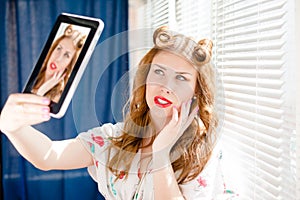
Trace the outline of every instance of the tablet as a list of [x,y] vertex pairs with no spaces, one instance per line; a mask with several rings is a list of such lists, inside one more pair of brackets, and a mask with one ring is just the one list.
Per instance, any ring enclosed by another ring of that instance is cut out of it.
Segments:
[[62,13],[58,17],[50,33],[38,60],[30,75],[26,84],[23,90],[23,93],[31,93],[47,97],[51,100],[50,107],[50,115],[53,117],[58,118],[62,117],[65,113],[78,84],[104,27],[104,23],[100,19],[66,13]]

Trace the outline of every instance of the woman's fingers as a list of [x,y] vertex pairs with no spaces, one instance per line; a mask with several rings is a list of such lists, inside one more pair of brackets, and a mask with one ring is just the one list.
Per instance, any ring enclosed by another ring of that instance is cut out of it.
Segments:
[[189,126],[190,125],[197,114],[199,109],[197,105],[192,111],[190,111],[191,109],[192,104],[192,100],[185,101],[187,102],[182,103],[180,113],[178,125],[179,125],[179,127],[181,135]]
[[198,111],[198,107],[194,108],[190,113],[191,104],[192,102],[193,101],[189,100],[186,102],[182,103],[180,110],[180,113],[176,107],[173,107],[172,114],[172,118],[169,123],[169,124],[165,126],[163,130],[159,133],[153,144],[153,149],[157,150],[155,151],[160,151],[165,150],[167,153],[171,149],[176,142],[182,135],[192,122]]
[[25,105],[25,103],[21,105],[22,107],[21,111],[25,114],[49,114],[50,110],[51,109],[47,106],[32,104],[26,103]]
[[29,125],[33,125],[41,123],[50,119],[50,115],[48,114],[40,113],[42,114],[30,113],[26,113],[18,115],[15,119],[14,117],[15,125],[19,125],[14,128],[17,129],[20,127]]
[[66,74],[67,73],[63,73],[66,71],[58,71],[60,72],[56,72],[53,76],[49,81],[49,82],[51,85],[51,87],[53,87],[58,84],[61,80],[63,80]]
[[179,116],[178,117],[179,114],[177,109],[174,105],[172,112],[173,110],[172,116],[172,120],[170,121],[172,121],[176,124],[177,123],[179,119],[178,120]]
[[55,72],[53,76],[52,75],[52,79],[58,81],[62,80],[65,76],[66,73],[63,73],[66,71],[63,70],[61,71]]
[[185,130],[190,126],[198,112],[199,108],[197,105],[191,112],[188,117],[184,124],[183,125],[183,130]]
[[39,96],[38,95],[30,94],[13,94],[11,95],[10,95],[7,102],[16,103],[18,104],[23,103],[39,104],[42,105],[48,105],[50,104],[50,100],[48,98]]
[[192,101],[190,100],[187,101],[182,103],[180,111],[179,121],[181,124],[186,122],[186,121],[189,116],[190,109]]
[[65,72],[64,74],[65,70],[61,70],[63,71],[59,71],[58,76],[60,78],[64,76],[65,76]]
[[64,71],[58,71],[60,72],[55,72],[52,77],[41,85],[37,92],[37,93],[39,96],[43,96],[59,83],[61,81],[62,81],[66,74],[65,75]]
[[49,108],[50,100],[44,97],[40,97],[36,95],[32,94],[13,94],[9,96],[9,97],[6,103],[3,108],[1,115],[1,130],[8,132],[14,131],[24,126],[32,125],[40,123],[46,121],[50,119],[50,110]]

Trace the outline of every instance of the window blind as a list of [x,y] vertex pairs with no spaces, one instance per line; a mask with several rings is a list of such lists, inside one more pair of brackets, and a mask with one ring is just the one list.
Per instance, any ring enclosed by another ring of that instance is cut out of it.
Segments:
[[293,46],[291,22],[295,15],[294,10],[294,1],[282,0],[215,0],[211,1],[199,0],[195,1],[189,0],[175,0],[161,1],[145,0],[147,11],[151,15],[151,19],[147,13],[147,25],[153,28],[163,25],[168,25],[187,35],[191,36],[198,40],[204,37],[212,38],[214,42],[214,53],[213,62],[216,66],[218,83],[217,98],[217,106],[221,120],[221,141],[223,145],[225,166],[225,179],[228,189],[232,189],[239,193],[242,199],[297,199],[296,192],[296,183],[299,178],[295,172],[300,169],[296,162],[300,158],[296,154],[296,129],[296,110],[295,89],[296,80],[294,73],[297,66],[291,58],[291,46]]
[[143,14],[141,19],[142,23],[141,29],[142,27],[144,30],[145,35],[144,40],[146,48],[147,47],[152,47],[153,43],[152,38],[153,31],[157,28],[161,26],[168,26],[170,23],[170,6],[169,8],[170,1],[160,0],[145,0],[143,5],[140,10]]
[[222,129],[222,138],[225,154],[234,155],[228,166],[236,169],[236,175],[230,180],[239,185],[239,189],[243,196],[249,199],[296,199],[295,192],[295,174],[291,166],[295,160],[293,155],[294,150],[291,146],[295,141],[295,117],[295,113],[290,105],[292,95],[288,92],[289,78],[289,63],[288,58],[289,52],[288,41],[289,32],[288,19],[290,6],[286,0],[228,0],[224,1],[214,0],[212,8],[213,15],[212,22],[212,32],[215,45],[215,53],[214,62],[217,67],[225,98],[219,106],[224,108],[225,119]]
[[[211,4],[204,0],[196,0],[198,1],[190,0],[146,0],[143,5],[140,9],[140,13],[143,13],[142,23],[144,28],[152,28],[153,30],[161,26],[167,26],[174,30],[192,37],[197,40],[204,38],[211,38],[211,11]],[[145,39],[147,44],[152,44],[152,33],[148,32],[144,34],[151,37],[145,37]]]
[[151,1],[152,9],[152,17],[151,19],[152,23],[152,27],[156,28],[164,25],[168,25],[169,21],[169,1],[163,0],[155,0]]
[[211,38],[211,4],[206,0],[196,0],[198,1],[190,0],[176,0],[175,7],[176,14],[175,15],[176,20],[177,24],[176,28],[177,28],[179,32],[191,37],[192,37],[197,40],[199,40],[203,38]]

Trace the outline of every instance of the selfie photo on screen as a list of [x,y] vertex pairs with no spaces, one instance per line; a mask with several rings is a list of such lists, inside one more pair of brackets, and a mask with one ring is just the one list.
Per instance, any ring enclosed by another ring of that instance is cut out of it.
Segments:
[[72,71],[80,53],[90,30],[89,28],[74,25],[65,23],[62,23],[44,61],[31,92],[41,96],[45,96],[57,103],[59,100]]

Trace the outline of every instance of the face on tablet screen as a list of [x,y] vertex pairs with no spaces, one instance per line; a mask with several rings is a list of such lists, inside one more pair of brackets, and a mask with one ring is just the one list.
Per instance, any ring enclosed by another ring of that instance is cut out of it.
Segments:
[[58,30],[45,59],[36,79],[33,87],[31,92],[37,94],[41,96],[45,96],[49,98],[54,102],[58,102],[60,98],[66,84],[71,74],[75,64],[81,51],[83,47],[90,30],[90,28],[74,25],[62,22]]

